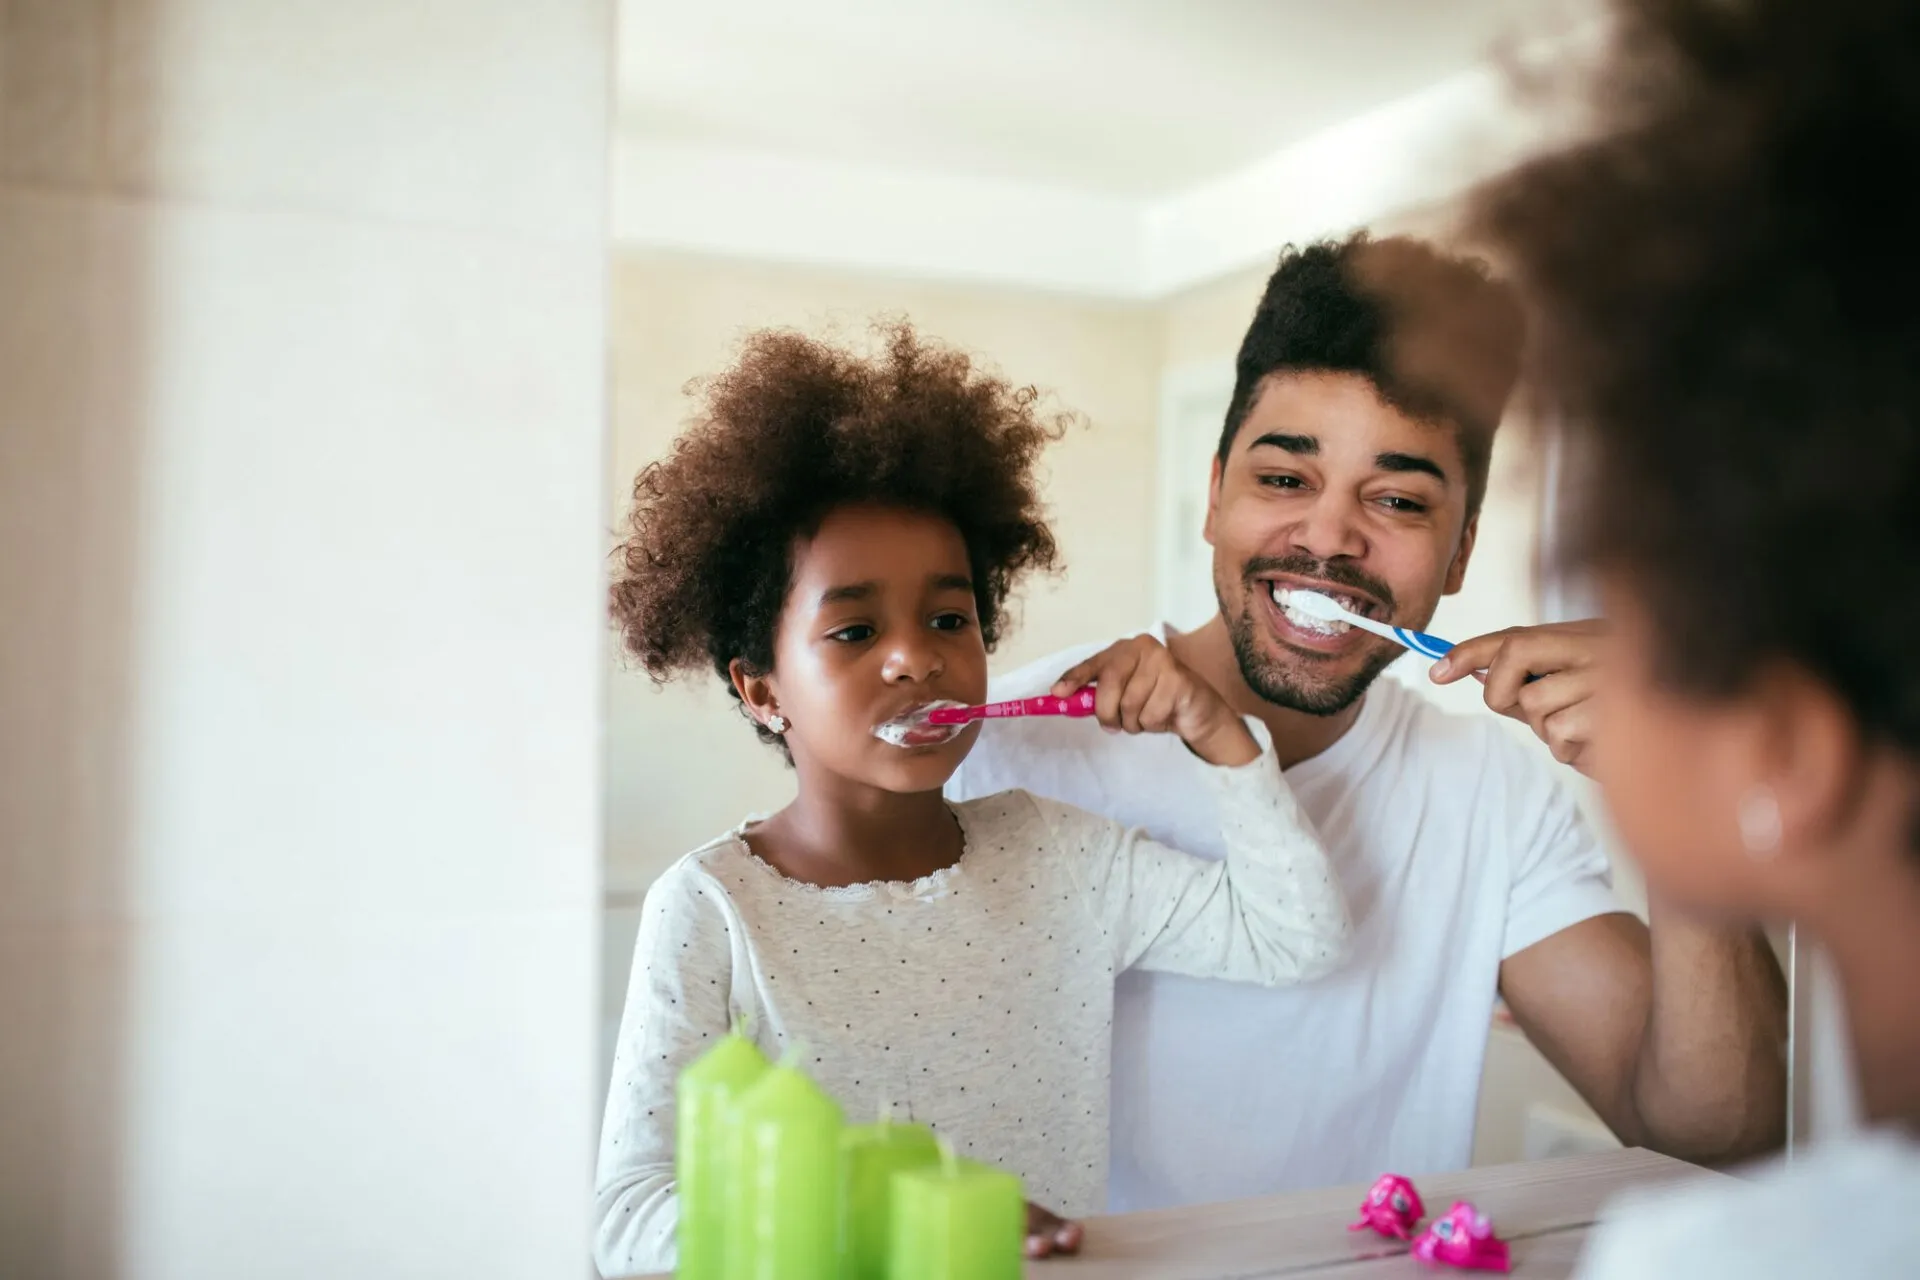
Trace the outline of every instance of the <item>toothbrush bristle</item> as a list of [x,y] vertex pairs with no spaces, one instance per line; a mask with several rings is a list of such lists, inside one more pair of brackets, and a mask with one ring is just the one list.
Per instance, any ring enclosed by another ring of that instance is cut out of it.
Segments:
[[1330,621],[1339,621],[1346,619],[1347,611],[1331,598],[1318,592],[1303,590],[1290,592],[1287,598],[1289,605],[1311,616]]

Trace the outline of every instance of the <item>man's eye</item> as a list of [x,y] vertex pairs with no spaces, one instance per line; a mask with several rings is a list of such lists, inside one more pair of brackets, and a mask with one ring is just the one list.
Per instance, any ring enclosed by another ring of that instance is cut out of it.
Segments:
[[939,615],[933,619],[933,625],[936,629],[946,631],[957,631],[965,629],[970,624],[971,619],[963,613],[953,612]]
[[1379,501],[1391,511],[1413,514],[1425,513],[1428,509],[1427,505],[1416,500],[1398,496],[1389,496]]
[[858,643],[872,638],[876,633],[872,626],[865,624],[855,624],[829,633],[829,638],[838,641],[849,643]]
[[1258,482],[1265,487],[1284,489],[1299,489],[1305,487],[1304,482],[1299,476],[1281,474],[1279,475],[1263,475],[1258,477]]

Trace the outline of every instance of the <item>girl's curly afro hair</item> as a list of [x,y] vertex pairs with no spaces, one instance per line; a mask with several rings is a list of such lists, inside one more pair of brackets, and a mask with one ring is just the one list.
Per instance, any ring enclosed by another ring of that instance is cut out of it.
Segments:
[[1920,188],[1899,159],[1920,152],[1920,7],[1907,0],[1613,0],[1613,44],[1593,101],[1603,127],[1586,140],[1537,158],[1478,194],[1476,223],[1511,263],[1536,307],[1535,382],[1596,455],[1582,490],[1574,553],[1583,563],[1626,572],[1656,621],[1661,674],[1672,687],[1709,698],[1742,692],[1768,660],[1787,658],[1830,682],[1872,734],[1920,758],[1920,672],[1911,655],[1920,609],[1911,578],[1920,550],[1920,266],[1912,241],[1920,218]]
[[730,370],[692,385],[700,407],[667,456],[643,469],[636,480],[627,534],[617,550],[610,609],[627,649],[658,683],[706,666],[731,686],[730,665],[737,658],[756,673],[772,670],[775,628],[789,590],[792,551],[835,507],[871,503],[937,514],[954,523],[968,548],[981,636],[990,650],[1001,635],[1009,592],[1024,573],[1058,568],[1058,550],[1045,519],[1035,467],[1045,447],[1065,431],[1070,415],[1041,413],[1039,393],[982,370],[963,352],[920,339],[905,321],[875,326],[881,349],[870,357],[786,330],[752,333]]

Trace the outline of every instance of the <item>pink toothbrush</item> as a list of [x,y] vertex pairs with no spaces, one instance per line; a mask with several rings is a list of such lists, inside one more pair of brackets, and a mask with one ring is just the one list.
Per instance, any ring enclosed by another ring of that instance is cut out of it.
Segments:
[[1086,717],[1095,713],[1095,687],[1088,685],[1065,697],[1045,695],[973,706],[942,705],[929,708],[924,714],[925,722],[932,725],[962,725],[980,719],[1032,716]]

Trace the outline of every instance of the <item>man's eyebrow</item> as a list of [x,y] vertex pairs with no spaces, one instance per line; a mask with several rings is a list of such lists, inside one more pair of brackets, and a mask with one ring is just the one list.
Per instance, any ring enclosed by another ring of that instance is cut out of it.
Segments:
[[1317,437],[1310,435],[1273,432],[1267,432],[1255,439],[1249,444],[1248,449],[1258,448],[1263,446],[1277,448],[1296,455],[1308,456],[1317,455],[1321,447]]
[[1419,473],[1432,476],[1444,485],[1449,483],[1449,478],[1437,462],[1426,456],[1401,452],[1384,452],[1376,455],[1375,464],[1378,469],[1389,472],[1406,473]]

